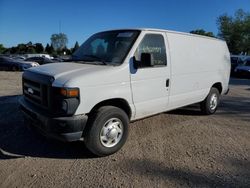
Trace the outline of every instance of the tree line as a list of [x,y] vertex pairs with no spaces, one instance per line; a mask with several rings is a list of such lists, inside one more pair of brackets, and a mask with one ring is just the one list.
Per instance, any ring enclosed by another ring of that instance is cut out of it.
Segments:
[[70,55],[76,51],[79,47],[79,44],[77,40],[73,48],[67,48],[68,38],[67,40],[67,35],[63,33],[58,33],[60,34],[52,34],[51,39],[51,44],[47,43],[48,44],[44,47],[42,43],[35,43],[29,42],[25,44],[24,43],[18,44],[19,45],[13,47],[7,48],[4,47],[3,44],[0,44],[0,54],[24,54],[28,53],[32,54],[37,53],[45,53],[49,54],[53,56],[62,55]]
[[[250,13],[240,9],[235,12],[233,16],[232,15],[224,14],[218,17],[216,21],[217,26],[219,31],[217,36],[212,32],[208,32],[203,29],[197,29],[189,32],[195,34],[218,38],[222,39],[226,41],[230,52],[233,54],[238,54],[242,53],[246,54],[250,54]],[[37,43],[33,44],[30,42],[26,44],[18,44],[16,47],[6,48],[0,43],[0,53],[20,54],[27,53],[47,53],[53,55],[61,55],[65,53],[68,55],[72,54],[75,50],[79,48],[78,42],[76,42],[74,47],[70,49],[67,46],[68,40],[67,35],[63,33],[57,34],[52,34],[51,39],[51,44],[47,44],[45,49],[41,43]]]
[[216,36],[211,32],[206,32],[205,30],[201,29],[194,30],[190,32],[190,33],[202,35],[206,36],[219,38],[225,40],[227,43],[229,50],[232,54],[239,54],[241,53],[246,54],[250,54],[250,13],[245,11],[241,9],[238,9],[233,16],[227,15],[229,14],[224,14],[218,17],[216,22],[218,27],[218,31],[219,31],[218,35]]

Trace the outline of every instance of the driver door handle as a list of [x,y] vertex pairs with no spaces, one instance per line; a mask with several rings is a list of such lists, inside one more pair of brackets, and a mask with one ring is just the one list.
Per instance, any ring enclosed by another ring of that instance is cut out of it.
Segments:
[[166,87],[169,87],[169,79],[167,79],[166,82]]

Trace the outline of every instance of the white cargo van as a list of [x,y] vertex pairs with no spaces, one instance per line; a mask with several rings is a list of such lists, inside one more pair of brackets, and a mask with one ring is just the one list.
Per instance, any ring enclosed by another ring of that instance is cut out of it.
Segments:
[[29,69],[23,73],[23,92],[24,96],[20,99],[21,109],[29,123],[47,135],[65,141],[73,141],[83,139],[87,147],[95,154],[101,156],[109,155],[119,150],[124,144],[128,136],[129,122],[149,116],[195,103],[200,103],[201,109],[204,114],[212,114],[216,111],[221,94],[227,94],[230,71],[230,56],[226,43],[218,39],[178,32],[153,29],[127,29],[125,30],[114,30],[97,33],[92,36],[74,53],[70,62],[49,64]]

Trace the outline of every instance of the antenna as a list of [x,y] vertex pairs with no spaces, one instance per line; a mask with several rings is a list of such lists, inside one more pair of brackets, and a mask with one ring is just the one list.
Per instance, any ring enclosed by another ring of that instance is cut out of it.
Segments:
[[61,33],[61,20],[59,20],[59,33]]

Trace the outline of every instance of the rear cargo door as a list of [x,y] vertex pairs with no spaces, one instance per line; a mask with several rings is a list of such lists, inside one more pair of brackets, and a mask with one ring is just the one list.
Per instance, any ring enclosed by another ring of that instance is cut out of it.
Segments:
[[134,55],[133,60],[140,64],[142,55],[140,54],[144,53],[151,54],[153,62],[151,66],[142,67],[138,66],[138,68],[131,72],[131,84],[134,106],[135,104],[136,112],[135,119],[141,118],[161,112],[165,111],[167,107],[168,103],[170,81],[170,67],[167,56],[168,58],[167,42],[165,34],[160,32],[144,32],[140,37],[139,42],[135,51]]

